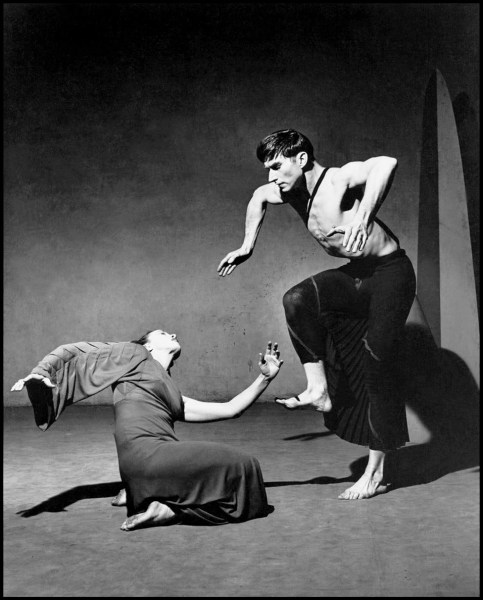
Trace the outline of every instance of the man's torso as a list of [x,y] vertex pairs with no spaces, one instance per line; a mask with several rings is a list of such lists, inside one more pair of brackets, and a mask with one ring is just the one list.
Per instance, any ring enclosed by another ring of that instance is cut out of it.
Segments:
[[363,249],[352,252],[343,247],[344,234],[338,233],[326,238],[326,234],[335,226],[343,226],[351,222],[356,216],[364,191],[362,186],[350,189],[344,189],[334,186],[331,178],[334,168],[330,168],[326,174],[310,205],[310,197],[307,192],[299,190],[284,194],[275,185],[267,184],[271,188],[269,193],[279,197],[279,203],[288,203],[293,207],[305,223],[308,230],[327,253],[333,256],[343,258],[355,258],[371,256],[382,256],[396,250],[399,246],[397,242],[377,219],[370,222],[367,230],[368,238]]

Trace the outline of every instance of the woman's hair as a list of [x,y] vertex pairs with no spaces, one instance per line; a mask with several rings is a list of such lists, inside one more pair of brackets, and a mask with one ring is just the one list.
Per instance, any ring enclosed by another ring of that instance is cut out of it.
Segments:
[[263,163],[273,159],[280,154],[286,157],[291,157],[295,156],[300,152],[306,152],[310,161],[314,161],[314,151],[313,146],[309,139],[301,133],[292,129],[287,129],[274,132],[265,137],[258,145],[256,150],[257,158]]
[[[132,340],[131,343],[133,343],[141,345],[145,345],[149,340],[149,335],[153,332],[158,330],[156,329],[148,331],[138,339],[136,340]],[[181,354],[181,350],[179,350],[173,355],[173,359],[177,359],[180,355]]]
[[142,336],[137,340],[132,340],[131,343],[135,343],[141,345],[145,345],[149,340],[149,336],[153,331],[157,331],[155,330],[149,330]]

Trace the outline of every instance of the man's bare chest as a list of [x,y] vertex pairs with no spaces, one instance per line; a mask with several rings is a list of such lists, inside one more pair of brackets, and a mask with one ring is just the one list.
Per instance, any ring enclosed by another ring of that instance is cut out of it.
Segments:
[[313,201],[308,214],[306,224],[309,231],[312,235],[318,239],[335,226],[343,225],[353,219],[359,207],[361,195],[358,190],[347,190],[344,192],[339,192],[332,187],[325,190],[321,190],[316,196]]

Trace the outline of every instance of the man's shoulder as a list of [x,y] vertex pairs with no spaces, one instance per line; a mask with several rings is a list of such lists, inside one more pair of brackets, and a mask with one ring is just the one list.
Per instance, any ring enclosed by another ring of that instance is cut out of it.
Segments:
[[337,187],[341,186],[346,187],[349,183],[354,174],[361,163],[358,161],[350,161],[339,166],[331,167],[327,174],[329,179],[333,185]]
[[261,201],[266,202],[277,204],[285,202],[280,195],[280,190],[276,184],[272,183],[267,183],[260,186],[254,190],[252,197]]

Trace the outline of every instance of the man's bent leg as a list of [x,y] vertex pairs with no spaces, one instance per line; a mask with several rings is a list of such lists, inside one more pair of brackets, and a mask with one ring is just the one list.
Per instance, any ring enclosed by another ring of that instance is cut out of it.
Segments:
[[306,405],[313,405],[318,411],[329,412],[333,406],[328,393],[327,379],[324,364],[327,340],[329,333],[324,323],[324,316],[331,311],[353,311],[357,305],[357,295],[352,278],[337,269],[333,269],[318,274],[303,281],[289,290],[284,296],[283,301],[288,329],[293,346],[303,365],[307,380],[307,388],[299,395],[291,398],[275,400],[279,403],[290,409]]
[[323,360],[315,362],[308,362],[303,364],[307,380],[307,389],[296,397],[284,399],[276,399],[277,403],[281,404],[290,409],[297,408],[304,405],[313,405],[318,411],[325,412],[329,412],[332,408],[332,404],[328,392],[326,375]]
[[314,405],[318,410],[329,411],[332,407],[330,399],[328,395],[327,382],[324,365],[322,358],[324,355],[327,332],[319,322],[319,306],[316,289],[311,277],[290,289],[284,296],[283,302],[289,334],[293,345],[303,365],[307,380],[307,389],[297,396],[284,399],[275,399],[279,403],[290,409],[296,408],[306,405]]

